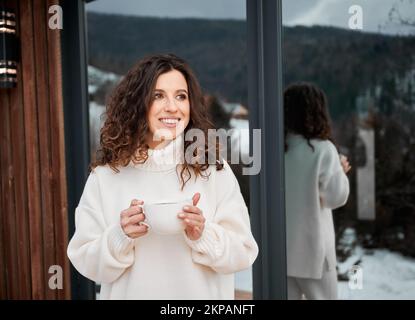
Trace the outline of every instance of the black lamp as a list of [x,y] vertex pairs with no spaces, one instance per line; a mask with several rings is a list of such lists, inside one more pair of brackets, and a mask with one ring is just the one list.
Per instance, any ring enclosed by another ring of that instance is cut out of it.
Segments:
[[5,1],[0,0],[0,88],[11,88],[16,87],[17,81],[17,67],[18,55],[16,31],[16,16],[13,10],[5,7]]

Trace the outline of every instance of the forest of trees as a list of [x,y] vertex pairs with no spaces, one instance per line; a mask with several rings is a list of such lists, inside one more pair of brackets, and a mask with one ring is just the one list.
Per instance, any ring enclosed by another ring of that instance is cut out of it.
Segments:
[[[236,20],[216,20],[152,18],[101,14],[88,12],[89,63],[101,69],[119,74],[123,74],[139,59],[151,53],[172,52],[188,60],[198,76],[205,91],[225,99],[247,105],[247,67],[246,22]],[[331,111],[334,118],[354,109],[355,97],[370,87],[397,73],[403,74],[413,62],[411,58],[415,47],[415,37],[395,37],[384,35],[366,33],[329,27],[284,27],[284,78],[286,83],[299,80],[313,81],[322,87],[327,93],[331,104]]]

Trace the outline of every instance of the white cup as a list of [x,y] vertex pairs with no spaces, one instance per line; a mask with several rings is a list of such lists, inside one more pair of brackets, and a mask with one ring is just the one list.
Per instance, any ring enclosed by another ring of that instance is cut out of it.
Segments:
[[172,235],[180,233],[186,228],[183,222],[178,216],[179,212],[183,212],[183,207],[187,205],[192,205],[192,200],[190,199],[177,202],[161,202],[145,204],[143,206],[143,211],[145,215],[145,220],[140,223],[149,227],[153,231],[158,234],[167,235]]

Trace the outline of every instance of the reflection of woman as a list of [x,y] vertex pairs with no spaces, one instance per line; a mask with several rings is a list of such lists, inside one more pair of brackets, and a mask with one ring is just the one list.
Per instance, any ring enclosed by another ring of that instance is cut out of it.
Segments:
[[[258,247],[251,233],[248,212],[237,181],[228,164],[188,163],[182,151],[192,145],[183,138],[189,129],[200,129],[206,135],[209,123],[199,84],[187,64],[178,57],[171,55],[155,55],[142,60],[131,69],[115,90],[109,102],[106,121],[101,131],[101,148],[99,156],[87,181],[76,212],[76,231],[68,247],[68,255],[75,268],[86,277],[102,284],[101,297],[105,299],[234,299],[234,272],[247,268],[254,262],[258,252]],[[141,222],[145,219],[141,204],[162,201],[167,198],[178,200],[192,198],[194,203],[178,215],[184,223],[185,231],[176,235],[158,235]],[[211,149],[205,148],[206,162]]]
[[323,92],[313,84],[300,83],[289,86],[284,94],[286,148],[285,159],[287,235],[287,255],[288,295],[289,299],[301,299],[303,295],[308,299],[337,299],[337,284],[335,238],[332,214],[332,210],[346,204],[349,192],[349,182],[345,174],[351,169],[345,156],[340,157],[332,141],[326,98]]

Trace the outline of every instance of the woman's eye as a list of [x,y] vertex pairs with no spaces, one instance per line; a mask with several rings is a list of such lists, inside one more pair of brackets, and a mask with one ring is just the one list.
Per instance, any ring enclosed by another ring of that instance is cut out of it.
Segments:
[[185,94],[181,94],[177,96],[178,99],[182,101],[187,99],[187,96]]
[[158,93],[155,93],[154,95],[154,99],[161,99],[162,98],[162,94]]

